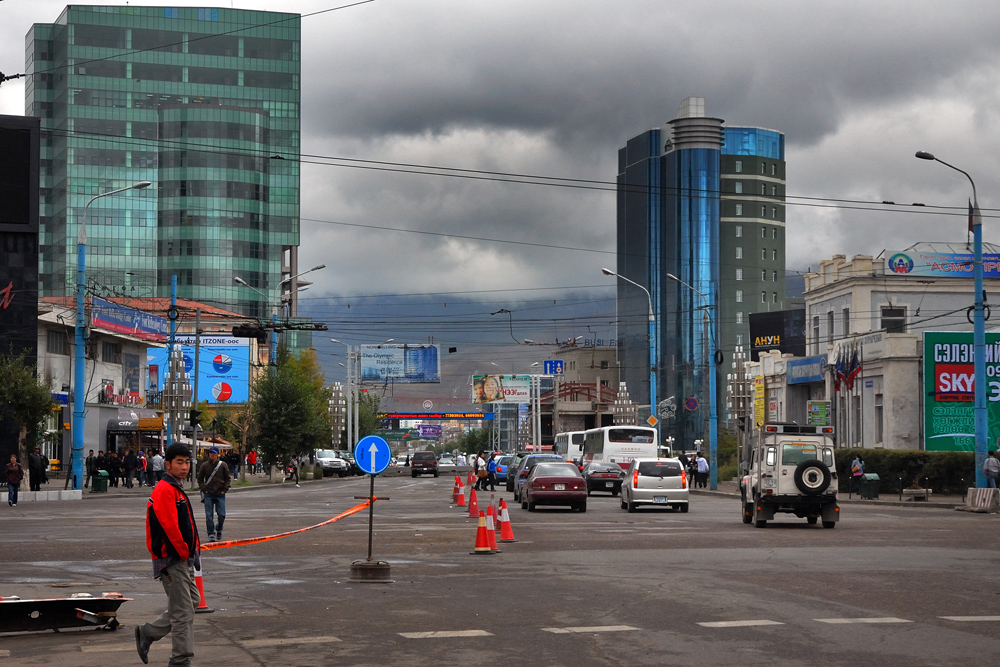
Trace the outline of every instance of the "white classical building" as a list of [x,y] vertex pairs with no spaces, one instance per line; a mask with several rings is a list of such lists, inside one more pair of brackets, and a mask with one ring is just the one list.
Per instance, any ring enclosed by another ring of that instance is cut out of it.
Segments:
[[[762,354],[759,362],[746,362],[748,377],[764,379],[764,420],[808,422],[807,401],[814,401],[813,417],[827,409],[828,423],[835,426],[838,447],[871,447],[913,450],[924,448],[923,332],[930,331],[972,331],[968,309],[973,303],[973,282],[964,245],[921,243],[899,252],[885,252],[877,258],[858,254],[849,260],[841,254],[820,262],[819,271],[805,275],[807,358],[796,358],[776,351]],[[1000,277],[988,277],[983,283],[987,293],[1000,293]],[[836,382],[838,358],[845,376],[853,376],[852,382]],[[986,255],[1000,255],[999,247],[983,244]]]

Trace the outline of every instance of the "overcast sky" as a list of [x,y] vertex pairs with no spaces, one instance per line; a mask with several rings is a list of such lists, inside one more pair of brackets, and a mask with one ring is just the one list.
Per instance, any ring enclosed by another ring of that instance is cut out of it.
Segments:
[[[871,253],[924,241],[965,241],[965,220],[908,204],[963,207],[971,191],[965,177],[940,165],[915,159],[915,150],[929,151],[974,175],[983,209],[999,206],[1000,6],[987,2],[862,1],[676,2],[664,0],[378,0],[302,19],[302,153],[308,155],[614,182],[618,149],[628,138],[671,119],[686,96],[704,96],[708,113],[731,124],[769,127],[785,133],[788,189],[788,269],[805,269],[836,253]],[[510,364],[532,359],[508,335],[548,340],[589,334],[602,325],[608,337],[615,307],[600,266],[614,266],[615,198],[613,190],[568,188],[415,174],[306,163],[302,171],[302,267],[326,263],[303,302],[345,342],[426,342],[426,336],[464,351],[474,344],[508,341],[489,357]],[[49,0],[0,1],[0,71],[23,72],[25,34],[33,22],[53,22],[66,3]],[[236,1],[216,5],[310,13],[344,4],[328,0]],[[0,85],[0,113],[24,114],[23,84],[15,80]],[[829,200],[894,201],[898,206],[846,208]],[[332,379],[337,379],[336,345],[319,346]],[[997,223],[986,218],[985,240],[997,242]],[[428,393],[450,397],[459,379]],[[205,2],[178,1],[169,6],[206,6]],[[413,329],[416,317],[436,324]],[[501,308],[514,311],[512,316],[488,314]]]

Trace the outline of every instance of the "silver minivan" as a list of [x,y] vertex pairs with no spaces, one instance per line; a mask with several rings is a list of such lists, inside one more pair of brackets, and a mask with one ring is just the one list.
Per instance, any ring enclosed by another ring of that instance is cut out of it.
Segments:
[[621,508],[634,513],[639,505],[649,505],[674,508],[686,513],[689,506],[689,492],[686,472],[678,459],[637,458],[632,460],[628,468],[622,485]]

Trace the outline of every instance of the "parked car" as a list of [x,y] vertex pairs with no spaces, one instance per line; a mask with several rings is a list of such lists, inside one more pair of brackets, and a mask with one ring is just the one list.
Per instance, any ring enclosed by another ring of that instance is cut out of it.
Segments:
[[497,459],[496,475],[497,481],[506,483],[507,480],[509,464],[513,461],[514,457],[510,455],[504,455]]
[[316,451],[315,456],[317,463],[322,467],[324,477],[335,475],[340,477],[344,477],[351,474],[351,467],[349,462],[338,456],[334,450],[323,449]]
[[678,459],[662,459],[636,458],[630,464],[622,487],[621,508],[634,513],[639,505],[652,505],[674,508],[686,513],[689,507],[689,493],[687,475]]
[[613,496],[620,494],[625,473],[617,463],[591,462],[583,467],[582,474],[587,483],[588,495],[595,491],[610,492]]
[[450,455],[442,455],[438,461],[438,469],[453,469],[456,467],[455,458]]
[[365,475],[364,471],[358,467],[352,452],[347,450],[336,450],[337,456],[348,462],[350,469],[350,474],[357,475]]
[[419,475],[428,474],[432,474],[435,478],[439,477],[439,467],[436,454],[432,451],[417,451],[412,455],[410,468],[411,470],[411,477],[415,478]]
[[587,508],[587,483],[575,464],[566,462],[540,462],[533,466],[525,481],[522,492],[521,508],[533,512],[538,505],[567,505],[580,512],[585,512]]
[[514,498],[515,502],[520,502],[522,489],[526,479],[536,465],[542,462],[565,462],[565,459],[559,456],[550,454],[530,454],[524,457],[515,473]]
[[506,489],[509,493],[515,490],[515,476],[509,473],[516,472],[520,464],[526,456],[540,453],[528,450],[517,451],[513,456],[513,459],[508,466],[508,474],[506,480]]

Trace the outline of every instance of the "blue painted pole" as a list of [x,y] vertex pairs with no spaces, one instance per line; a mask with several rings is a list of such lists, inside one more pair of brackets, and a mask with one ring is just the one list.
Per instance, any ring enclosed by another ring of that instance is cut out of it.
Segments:
[[81,490],[84,477],[84,460],[83,456],[84,444],[86,390],[85,356],[86,327],[85,316],[86,243],[86,206],[78,237],[76,311],[74,363],[74,406],[72,428],[72,481],[74,490]]
[[716,350],[715,345],[715,337],[711,329],[712,322],[708,307],[706,306],[705,326],[709,327],[709,363],[707,369],[709,376],[709,394],[708,398],[710,413],[710,431],[709,436],[710,440],[709,453],[710,477],[709,482],[711,490],[716,490],[718,485],[717,454],[718,434],[717,403],[716,399],[717,393],[717,383],[716,370],[714,366]]
[[[269,359],[271,367],[276,367],[277,363],[276,350],[277,352],[277,330],[275,328],[271,333],[270,360]],[[277,319],[276,314],[272,314],[272,324],[276,327],[277,323]]]
[[985,326],[983,284],[982,229],[978,205],[974,194],[973,223],[974,247],[974,272],[975,294],[974,319],[974,400],[976,487],[984,489],[987,485],[986,475],[983,467],[987,457],[988,443],[988,421],[986,403],[985,341]]

